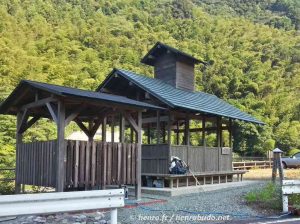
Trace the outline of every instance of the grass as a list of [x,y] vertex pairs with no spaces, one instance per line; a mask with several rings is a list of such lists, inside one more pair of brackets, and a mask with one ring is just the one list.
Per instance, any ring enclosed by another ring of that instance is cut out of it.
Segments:
[[[244,179],[247,180],[271,180],[272,176],[272,170],[271,168],[269,169],[252,169],[244,175]],[[285,169],[284,171],[284,175],[285,179],[298,179],[300,176],[300,169]],[[277,175],[278,177],[278,173],[277,171]]]
[[247,202],[251,205],[254,205],[259,207],[259,208],[275,210],[281,210],[282,207],[281,202],[281,189],[280,185],[274,184],[272,182],[268,182],[262,189],[257,189],[250,192],[246,194],[245,198]]
[[[245,198],[248,203],[260,209],[275,210],[281,210],[282,206],[281,186],[279,184],[275,184],[269,181],[262,189],[258,188],[246,194]],[[256,180],[271,181],[272,175],[272,169],[252,169],[244,175],[244,180]],[[300,175],[300,169],[284,169],[284,175],[285,179],[299,179]],[[295,208],[300,209],[300,194],[294,194],[289,196],[289,204]]]

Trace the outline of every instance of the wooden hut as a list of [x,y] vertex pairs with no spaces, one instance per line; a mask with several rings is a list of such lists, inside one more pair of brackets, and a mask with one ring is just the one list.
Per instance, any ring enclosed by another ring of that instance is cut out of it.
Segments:
[[[114,69],[95,92],[30,81],[22,81],[5,101],[0,105],[0,114],[17,115],[16,182],[16,191],[20,193],[20,185],[31,185],[55,187],[57,191],[72,189],[86,189],[103,188],[107,185],[135,185],[137,198],[141,197],[141,176],[148,180],[163,179],[166,187],[195,185],[193,179],[190,174],[184,175],[170,175],[168,169],[171,156],[176,156],[185,161],[202,184],[231,181],[234,174],[242,175],[242,171],[232,171],[231,129],[233,120],[238,120],[259,124],[263,123],[213,95],[195,91],[195,81],[194,68],[196,63],[204,63],[189,55],[161,43],[157,43],[142,60],[143,63],[154,67],[154,79],[128,71]],[[57,125],[57,139],[52,141],[23,143],[22,138],[23,133],[41,118],[47,118],[53,120]],[[75,141],[65,140],[64,132],[65,128],[71,121],[75,122],[88,137],[89,141]],[[93,137],[100,126],[102,129],[102,141],[94,141]],[[106,129],[110,125],[112,142],[106,142]],[[115,139],[114,135],[117,125],[120,132],[120,139]]]
[[167,179],[165,186],[173,187],[173,181],[176,186],[188,186],[195,183],[194,177],[190,175],[178,176],[170,175],[168,169],[171,157],[176,156],[183,160],[199,178],[203,184],[207,183],[224,182],[232,179],[232,174],[237,174],[239,178],[244,173],[232,170],[232,120],[237,120],[259,124],[264,123],[213,95],[202,92],[195,91],[195,80],[194,69],[196,64],[205,63],[185,53],[164,44],[158,42],[146,55],[141,62],[154,68],[154,78],[150,78],[143,75],[136,74],[130,71],[114,69],[97,90],[101,92],[125,96],[129,98],[166,108],[164,111],[151,111],[143,113],[142,126],[144,135],[142,149],[142,175],[146,177]]

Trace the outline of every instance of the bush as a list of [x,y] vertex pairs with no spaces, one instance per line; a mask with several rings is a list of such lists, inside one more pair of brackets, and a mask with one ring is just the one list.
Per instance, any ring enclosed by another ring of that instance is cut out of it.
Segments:
[[14,183],[12,182],[0,182],[0,194],[4,195],[13,194],[14,194]]
[[299,207],[300,209],[300,194],[291,194],[293,195],[289,195],[289,204],[298,209]]
[[257,204],[261,207],[269,209],[274,209],[279,210],[282,208],[281,201],[282,201],[281,194],[281,189],[279,185],[274,184],[271,182],[265,186],[261,189],[257,189],[254,191],[249,192],[245,197],[246,201],[251,204],[257,203],[255,204]]

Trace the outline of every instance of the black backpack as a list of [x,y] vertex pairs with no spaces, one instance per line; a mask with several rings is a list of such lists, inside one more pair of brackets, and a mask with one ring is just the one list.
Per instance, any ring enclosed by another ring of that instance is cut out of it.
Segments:
[[171,162],[172,165],[172,162],[175,162],[175,165],[172,169],[171,167],[170,173],[173,174],[186,174],[188,171],[188,167],[185,166],[182,161],[177,159],[178,158],[174,158]]

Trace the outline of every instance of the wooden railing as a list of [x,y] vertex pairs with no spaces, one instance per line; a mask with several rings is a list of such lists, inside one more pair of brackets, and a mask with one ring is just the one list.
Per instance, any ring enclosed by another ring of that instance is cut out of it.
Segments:
[[235,170],[246,170],[254,168],[261,168],[263,169],[268,168],[272,168],[272,160],[268,160],[264,161],[248,161],[238,162],[234,162],[232,163],[234,171]]

